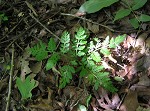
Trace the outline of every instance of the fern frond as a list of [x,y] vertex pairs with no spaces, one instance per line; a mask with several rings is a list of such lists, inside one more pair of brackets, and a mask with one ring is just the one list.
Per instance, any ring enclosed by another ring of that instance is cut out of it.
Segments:
[[48,56],[48,52],[46,50],[46,44],[41,41],[39,43],[32,47],[30,49],[32,55],[35,56],[36,60],[40,61],[44,59]]
[[55,66],[60,58],[58,53],[54,53],[48,60],[46,64],[46,70],[49,70]]
[[49,40],[47,50],[51,52],[51,53],[55,52],[56,48],[56,43],[53,38],[49,38],[51,39]]
[[61,75],[62,77],[61,78],[59,87],[62,88],[64,88],[69,82],[70,84],[70,80],[72,79],[72,74],[76,72],[75,71],[74,67],[67,65],[63,66],[60,70],[61,70]]
[[113,85],[109,77],[108,78],[109,73],[107,72],[100,72],[98,73],[90,73],[92,74],[88,75],[88,79],[90,83],[94,85],[94,89],[96,90],[100,87],[102,86],[103,87],[109,91],[112,92],[116,92],[117,90]]
[[84,28],[80,27],[76,32],[77,32],[75,35],[75,41],[72,42],[74,42],[74,46],[73,46],[77,56],[81,57],[81,56],[85,55],[85,51],[83,50],[87,47],[85,46],[87,43],[87,37],[88,37],[86,33],[86,30]]
[[62,53],[67,53],[69,51],[70,43],[70,34],[66,31],[64,32],[63,33],[61,37],[61,41],[60,50]]

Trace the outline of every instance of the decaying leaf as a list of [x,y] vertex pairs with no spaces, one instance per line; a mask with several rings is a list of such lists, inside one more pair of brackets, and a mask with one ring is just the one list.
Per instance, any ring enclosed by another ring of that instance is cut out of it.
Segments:
[[32,65],[31,67],[31,71],[36,74],[40,72],[42,67],[42,61],[41,61],[39,62],[38,62]]
[[124,100],[123,104],[120,106],[120,110],[123,111],[134,111],[138,108],[139,104],[137,98],[137,92],[135,91],[129,90],[128,94],[127,95]]
[[21,75],[20,75],[22,80],[26,80],[25,79],[26,74],[29,74],[31,71],[29,67],[29,61],[27,61],[27,58],[30,57],[31,52],[30,54],[29,50],[29,46],[27,46],[24,51],[23,55],[20,59],[21,71]]
[[90,30],[94,33],[96,34],[97,33],[100,31],[99,25],[93,24],[89,22],[87,22],[88,28]]

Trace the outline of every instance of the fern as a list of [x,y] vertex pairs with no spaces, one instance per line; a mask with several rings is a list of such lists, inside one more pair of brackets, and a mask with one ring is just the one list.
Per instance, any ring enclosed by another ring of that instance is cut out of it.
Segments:
[[113,85],[109,77],[109,73],[104,71],[104,67],[102,65],[98,66],[95,64],[94,63],[91,59],[90,61],[88,61],[87,67],[89,71],[88,72],[87,70],[88,74],[87,76],[90,83],[91,84],[95,87],[93,88],[97,90],[99,86],[102,86],[106,89],[112,92],[118,91],[117,90]]
[[111,53],[108,48],[102,47],[100,51],[104,56],[109,56]]
[[101,73],[97,73],[97,75],[95,75],[94,87],[96,90],[100,87],[98,86],[102,86],[109,91],[114,92],[118,91],[117,90],[113,85],[108,75],[110,74],[107,72],[99,72]]
[[39,61],[42,60],[47,57],[49,51],[51,55],[48,59],[45,67],[47,71],[48,70],[52,69],[54,67],[58,64],[59,60],[63,60],[61,61],[68,60],[64,62],[63,61],[63,66],[60,66],[59,71],[61,75],[60,81],[59,82],[59,86],[60,88],[64,88],[67,84],[69,84],[72,79],[74,73],[79,73],[79,77],[82,78],[88,78],[89,83],[94,86],[94,89],[99,89],[97,88],[101,86],[110,91],[113,92],[117,91],[117,90],[113,85],[110,78],[109,77],[109,73],[105,71],[104,66],[101,65],[102,63],[103,58],[108,57],[111,55],[111,50],[117,47],[120,43],[124,41],[125,37],[125,35],[110,39],[108,35],[106,38],[103,42],[97,38],[93,38],[88,45],[87,41],[88,35],[87,30],[81,27],[77,29],[75,36],[72,40],[72,44],[71,45],[70,38],[70,34],[66,31],[62,33],[60,44],[60,52],[56,52],[56,44],[53,38],[50,38],[47,48],[46,49],[46,45],[42,42],[41,42],[30,49],[33,56]]
[[61,70],[61,77],[62,75],[60,82],[60,86],[58,87],[63,88],[64,88],[68,82],[69,84],[71,79],[72,81],[72,74],[76,72],[75,71],[74,67],[68,65],[64,65],[66,66],[61,67],[60,72]]
[[65,53],[67,53],[69,51],[70,41],[70,34],[66,31],[62,34],[61,39],[61,41],[60,52]]
[[36,60],[40,61],[44,59],[48,56],[48,52],[46,50],[46,44],[41,41],[33,47],[31,48],[30,49],[32,55],[35,56]]
[[47,50],[52,53],[56,51],[56,43],[53,38],[49,38],[51,39],[49,40]]
[[77,32],[75,35],[74,48],[75,51],[77,56],[81,57],[81,56],[85,55],[85,51],[84,50],[86,46],[85,45],[87,44],[87,40],[86,40],[88,36],[87,37],[86,30],[84,28],[80,27],[76,32]]
[[98,89],[99,86],[102,86],[108,90],[112,92],[118,91],[117,90],[113,85],[109,77],[109,73],[104,71],[104,68],[101,64],[100,66],[95,64],[95,62],[98,63],[100,63],[102,58],[101,59],[101,54],[99,53],[101,53],[106,56],[107,56],[111,53],[110,52],[108,48],[109,44],[110,40],[109,42],[109,37],[105,37],[107,38],[101,43],[100,42],[98,39],[94,39],[94,41],[91,41],[89,47],[88,56],[83,58],[82,61],[85,66],[85,68],[82,68],[81,72],[80,73],[80,77],[82,77],[87,76],[88,78],[89,83],[93,85],[95,89]]
[[111,38],[109,46],[109,48],[116,48],[119,44],[125,40],[125,35],[120,35],[115,38]]
[[46,64],[46,70],[49,70],[55,66],[60,58],[58,53],[55,53],[52,55],[51,56],[48,60]]
[[96,62],[100,62],[101,60],[101,56],[100,55],[97,51],[93,51],[90,55],[91,58]]

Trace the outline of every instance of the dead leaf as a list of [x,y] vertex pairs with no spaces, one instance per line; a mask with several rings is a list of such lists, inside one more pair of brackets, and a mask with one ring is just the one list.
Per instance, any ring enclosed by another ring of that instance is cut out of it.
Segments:
[[2,80],[0,80],[0,93],[2,90],[3,89],[6,87],[7,87],[8,83],[7,84],[8,77]]
[[25,79],[25,75],[30,73],[31,71],[29,67],[29,61],[27,61],[23,58],[21,58],[21,75],[20,75],[22,80],[24,81]]
[[79,103],[83,105],[86,105],[86,99],[89,95],[88,96],[88,92],[84,91],[83,89],[72,86],[66,86],[63,91],[64,94],[63,95],[62,102],[65,104],[66,101],[63,100],[67,100],[68,101],[69,99],[71,104],[67,104],[69,107],[71,111],[78,103]]
[[150,38],[149,36],[146,40],[146,47],[149,48],[150,48]]
[[148,75],[145,74],[143,75],[139,78],[139,82],[136,84],[140,85],[145,86],[150,86],[150,78],[149,80]]
[[40,72],[41,70],[42,65],[42,61],[41,61],[39,62],[38,62],[32,65],[30,69],[31,69],[32,72],[36,74]]
[[119,95],[117,93],[113,94],[112,101],[112,103],[111,104],[115,107],[117,107],[120,101]]
[[49,111],[53,110],[52,111],[55,109],[52,105],[53,104],[52,101],[52,97],[51,97],[53,92],[49,87],[48,89],[48,95],[47,99],[43,99],[42,97],[39,97],[37,101],[38,101],[38,103],[30,105],[31,108],[39,109]]
[[150,111],[150,108],[145,108],[140,106],[135,110],[138,111]]
[[27,61],[27,58],[30,57],[31,53],[29,51],[29,46],[27,46],[24,51],[23,55],[20,59],[21,71],[21,75],[20,75],[22,80],[24,81],[25,79],[25,75],[30,73],[31,71],[29,67],[29,61]]
[[137,107],[138,109],[139,104],[137,98],[137,92],[135,91],[129,90],[128,94],[127,95],[124,100],[124,101],[120,107],[120,111],[136,111]]
[[44,29],[42,29],[38,35],[38,38],[41,38],[47,34],[46,30]]
[[89,22],[87,22],[88,27],[89,31],[90,29],[94,34],[99,33],[99,25],[93,24]]

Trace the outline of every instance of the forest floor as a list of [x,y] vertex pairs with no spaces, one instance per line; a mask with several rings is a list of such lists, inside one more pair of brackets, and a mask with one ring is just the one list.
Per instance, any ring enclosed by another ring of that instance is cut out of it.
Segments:
[[[150,22],[141,22],[139,28],[134,29],[128,20],[134,16],[136,16],[133,13],[126,17],[115,22],[113,22],[115,12],[120,8],[124,7],[120,1],[108,7],[106,7],[97,12],[83,15],[78,11],[80,7],[84,2],[84,0],[26,0],[28,1],[20,0],[0,0],[0,107],[1,111],[75,111],[150,111]],[[75,70],[75,74],[71,78],[70,82],[65,87],[61,88],[59,86],[61,82],[61,73],[57,70],[69,61],[64,57],[56,66],[49,70],[46,70],[46,63],[49,57],[51,57],[52,53],[48,53],[48,57],[41,61],[37,61],[34,56],[30,54],[28,48],[34,46],[40,41],[47,44],[50,38],[54,38],[57,47],[60,48],[60,37],[64,31],[68,31],[71,36],[70,40],[73,40],[77,29],[82,26],[89,31],[90,37],[87,42],[89,42],[95,37],[103,41],[107,37],[114,38],[125,33],[125,40],[117,48],[113,50],[112,57],[112,61],[107,58],[104,59],[105,63],[105,70],[109,72],[109,76],[113,85],[119,90],[112,93],[101,86],[96,90],[87,81],[79,76],[79,72]],[[137,10],[135,14],[143,13],[149,15],[150,15],[150,0],[143,7]],[[29,74],[32,80],[26,81]],[[16,82],[20,80],[24,80],[24,82]]]

